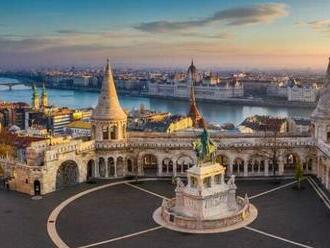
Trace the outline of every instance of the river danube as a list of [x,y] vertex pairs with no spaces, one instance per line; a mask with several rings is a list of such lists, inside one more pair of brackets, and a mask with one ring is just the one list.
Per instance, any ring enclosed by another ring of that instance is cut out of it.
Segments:
[[[246,117],[257,114],[260,115],[269,115],[287,117],[309,117],[312,111],[312,109],[278,107],[259,107],[236,105],[226,105],[218,103],[197,103],[200,111],[205,118],[210,122],[217,123],[232,123],[236,125],[240,124]],[[189,103],[184,101],[171,100],[140,97],[120,96],[120,101],[123,108],[128,109],[138,108],[142,103],[146,108],[158,111],[167,111],[173,114],[186,114],[189,107]],[[47,91],[50,104],[57,106],[65,106],[73,108],[95,107],[99,93],[94,92],[76,91],[66,90],[48,89]],[[8,87],[0,85],[0,101],[12,101],[31,102],[32,91],[31,88],[24,86],[14,86],[12,91],[9,91]],[[0,82],[14,82],[17,80],[0,78]]]

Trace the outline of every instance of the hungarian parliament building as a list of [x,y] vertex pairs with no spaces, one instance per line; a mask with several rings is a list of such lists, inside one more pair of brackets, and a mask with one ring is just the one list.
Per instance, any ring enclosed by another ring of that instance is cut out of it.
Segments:
[[[20,157],[6,156],[0,158],[0,170],[8,182],[8,188],[33,195],[38,194],[46,194],[76,184],[96,179],[152,176],[157,177],[171,177],[184,176],[187,169],[193,166],[196,162],[196,157],[192,143],[206,127],[206,123],[198,109],[195,99],[195,90],[197,98],[204,97],[204,92],[212,93],[214,97],[219,97],[222,91],[220,86],[199,86],[196,69],[193,64],[188,68],[188,80],[181,90],[181,83],[160,87],[160,83],[153,88],[155,93],[164,95],[173,93],[190,98],[190,108],[187,112],[187,118],[191,118],[194,130],[182,130],[174,133],[138,131],[127,131],[127,115],[123,110],[118,99],[115,84],[110,66],[108,61],[97,106],[93,111],[91,119],[91,137],[87,139],[76,139],[68,137],[52,136],[46,139],[33,139],[25,140],[17,149],[20,153]],[[314,175],[319,178],[326,188],[330,190],[330,63],[326,75],[326,85],[322,90],[318,104],[311,116],[310,133],[281,133],[277,135],[267,135],[263,133],[248,133],[214,132],[210,133],[211,137],[217,145],[216,160],[225,167],[226,176],[234,175],[244,177],[293,176],[298,165],[306,175]],[[236,82],[227,88],[228,97],[242,94],[242,86]]]
[[[197,73],[196,77],[196,81],[194,82],[194,86],[195,94],[197,99],[208,100],[215,100],[242,97],[244,96],[243,84],[239,81],[238,77],[233,76],[232,78],[220,79],[218,75],[210,75],[207,79],[202,79]],[[185,98],[185,99],[189,98],[191,90],[191,85],[188,78],[180,78],[168,81],[148,81],[148,95],[151,96],[164,97]],[[192,61],[188,71],[192,69],[197,70]]]

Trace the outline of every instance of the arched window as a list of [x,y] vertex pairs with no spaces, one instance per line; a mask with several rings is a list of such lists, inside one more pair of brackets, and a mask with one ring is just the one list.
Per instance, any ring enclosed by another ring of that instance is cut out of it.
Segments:
[[102,132],[103,130],[103,140],[108,140],[109,138],[109,128],[107,127],[103,127]]
[[112,140],[116,139],[117,126],[116,128],[116,126],[112,126],[111,128],[110,137]]
[[330,131],[328,131],[327,134],[327,142],[330,142]]

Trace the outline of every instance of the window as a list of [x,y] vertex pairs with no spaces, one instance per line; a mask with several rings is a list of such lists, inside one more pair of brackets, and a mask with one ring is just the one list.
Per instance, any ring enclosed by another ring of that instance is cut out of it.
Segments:
[[203,184],[204,188],[210,188],[211,186],[211,177],[208,177],[203,180]]
[[111,132],[110,135],[112,140],[115,139],[116,139],[116,133],[117,127],[116,126],[112,126],[111,128]]
[[221,174],[217,174],[219,175],[215,175],[214,178],[215,184],[221,184]]
[[194,177],[190,177],[190,181],[191,185],[190,184],[191,188],[196,188],[197,186],[197,179]]
[[109,128],[107,127],[103,127],[103,140],[108,140],[109,138]]

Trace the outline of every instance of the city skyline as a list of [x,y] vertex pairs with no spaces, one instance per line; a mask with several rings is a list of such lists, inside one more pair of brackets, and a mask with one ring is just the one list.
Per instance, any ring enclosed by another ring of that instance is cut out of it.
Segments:
[[326,10],[330,8],[330,3],[325,1],[234,1],[208,1],[204,2],[194,1],[141,1],[137,3],[129,1],[72,1],[68,2],[58,1],[41,1],[37,0],[24,2],[16,1],[3,1],[0,13],[0,67],[75,65],[101,65],[108,55],[117,66],[158,67],[185,67],[192,56],[200,67],[238,68],[243,69],[298,68],[324,69],[324,60],[330,55],[330,49],[327,45],[330,39],[330,20],[327,16]]

